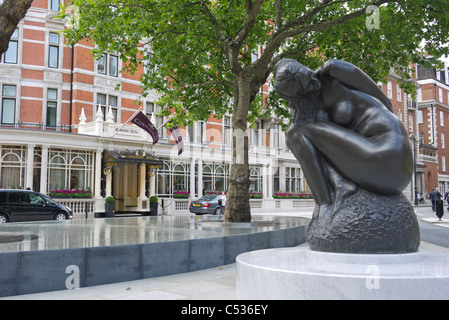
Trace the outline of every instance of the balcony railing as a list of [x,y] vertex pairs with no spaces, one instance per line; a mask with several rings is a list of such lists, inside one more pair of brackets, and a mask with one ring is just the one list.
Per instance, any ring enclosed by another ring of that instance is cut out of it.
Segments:
[[18,129],[33,130],[47,131],[66,132],[71,132],[71,126],[69,125],[49,126],[45,124],[41,123],[34,123],[19,122],[15,123],[0,123],[0,128]]

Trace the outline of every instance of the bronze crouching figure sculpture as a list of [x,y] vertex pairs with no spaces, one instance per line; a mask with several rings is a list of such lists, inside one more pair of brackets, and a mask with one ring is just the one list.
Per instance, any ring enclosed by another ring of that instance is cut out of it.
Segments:
[[413,156],[406,129],[392,111],[391,103],[378,86],[362,71],[352,64],[338,60],[330,60],[315,72],[292,59],[284,59],[278,63],[275,69],[275,87],[280,97],[289,101],[293,112],[292,123],[287,133],[287,145],[300,163],[316,203],[316,208],[307,233],[309,244],[312,250],[338,252],[365,253],[396,253],[417,251],[419,244],[419,228],[413,208],[402,193],[409,183],[413,170]]

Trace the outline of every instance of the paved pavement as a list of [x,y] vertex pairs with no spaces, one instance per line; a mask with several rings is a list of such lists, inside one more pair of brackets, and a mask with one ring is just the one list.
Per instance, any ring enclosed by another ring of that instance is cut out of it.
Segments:
[[[43,293],[32,294],[2,298],[0,300],[237,300],[235,284],[235,264],[229,264],[224,266],[203,270],[187,273],[148,279],[112,284],[75,289]],[[279,212],[275,213],[278,215],[290,215],[310,217],[312,212],[312,208],[303,208],[299,210]],[[420,249],[444,251],[449,252],[449,249],[443,248],[427,243],[422,243]]]

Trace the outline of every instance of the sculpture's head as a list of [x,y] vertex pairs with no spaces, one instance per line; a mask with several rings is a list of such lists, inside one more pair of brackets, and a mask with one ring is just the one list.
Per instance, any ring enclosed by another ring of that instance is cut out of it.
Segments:
[[276,64],[274,72],[275,88],[280,97],[287,100],[293,100],[307,96],[312,93],[318,91],[321,87],[320,82],[315,72],[293,59],[283,59]]

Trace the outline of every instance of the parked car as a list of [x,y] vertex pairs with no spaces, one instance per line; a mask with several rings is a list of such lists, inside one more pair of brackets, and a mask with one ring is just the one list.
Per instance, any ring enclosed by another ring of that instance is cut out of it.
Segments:
[[221,199],[221,195],[206,195],[196,200],[190,202],[189,211],[196,214],[200,215],[205,214],[219,214],[220,212],[220,205],[219,200]]
[[73,218],[73,214],[71,209],[40,193],[29,190],[2,189],[0,192],[0,223],[27,221],[52,220],[67,220]]

